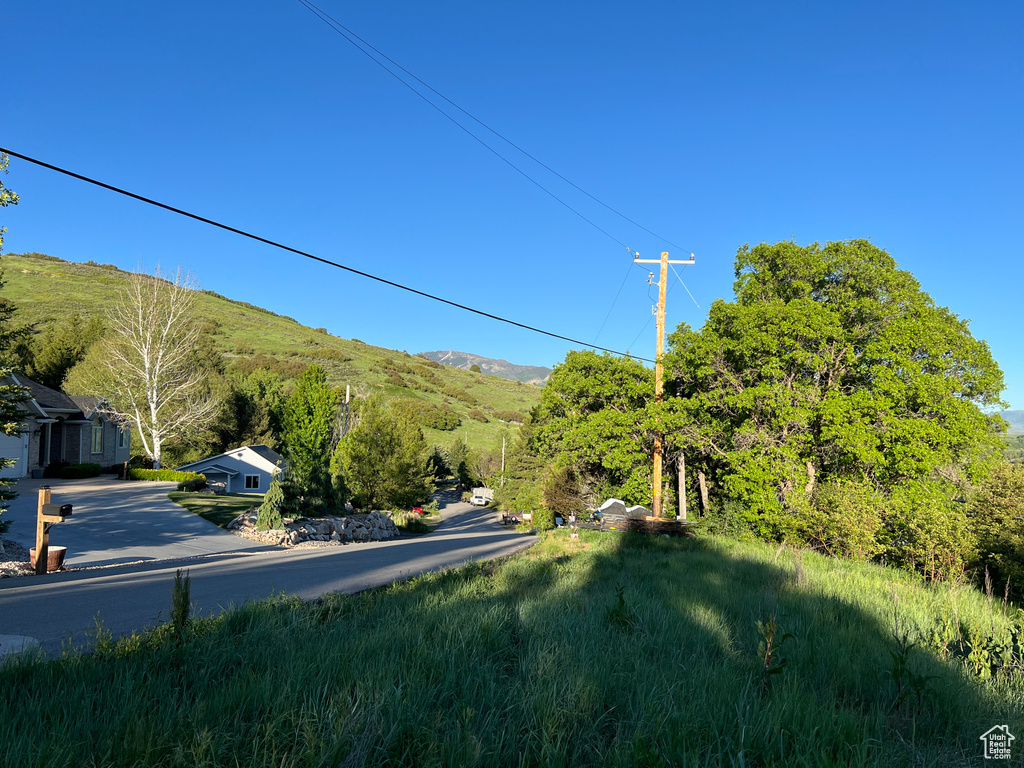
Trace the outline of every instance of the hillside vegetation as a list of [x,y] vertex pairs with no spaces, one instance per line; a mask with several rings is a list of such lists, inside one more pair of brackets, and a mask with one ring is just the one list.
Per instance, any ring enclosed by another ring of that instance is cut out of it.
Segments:
[[[352,387],[354,397],[364,397],[376,391],[392,399],[419,402],[427,410],[444,406],[445,417],[436,423],[444,429],[424,428],[428,442],[450,442],[456,434],[475,448],[492,449],[505,423],[529,412],[539,401],[539,390],[534,386],[453,368],[405,353],[331,335],[324,329],[307,328],[291,318],[205,290],[198,296],[197,309],[214,348],[232,365],[242,369],[267,368],[290,380],[296,378],[311,362],[323,366],[332,385]],[[57,318],[77,313],[85,320],[104,317],[107,306],[129,274],[112,265],[70,262],[42,254],[5,254],[0,261],[7,283],[3,294],[18,307],[18,321],[35,324],[42,331]],[[449,410],[457,416],[454,427]]]
[[1024,711],[1017,609],[956,584],[929,585],[911,574],[790,549],[713,537],[680,540],[584,531],[579,542],[555,532],[525,554],[355,595],[330,595],[308,606],[294,599],[250,605],[207,620],[115,643],[101,635],[94,655],[69,655],[55,661],[15,659],[0,668],[0,740],[9,765],[324,766],[416,765],[421,766],[951,766],[982,764],[980,735],[996,724],[1022,722]]

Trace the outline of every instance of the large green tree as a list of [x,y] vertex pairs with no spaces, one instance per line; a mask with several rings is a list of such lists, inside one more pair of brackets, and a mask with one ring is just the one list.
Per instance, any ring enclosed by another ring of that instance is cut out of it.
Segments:
[[668,397],[662,411],[672,448],[687,452],[717,480],[719,497],[740,503],[748,525],[763,536],[778,539],[804,534],[808,507],[845,484],[856,483],[881,500],[874,537],[890,559],[934,574],[952,572],[964,563],[971,542],[962,507],[952,502],[989,475],[998,455],[998,419],[983,410],[998,405],[1004,381],[986,343],[971,336],[967,322],[933,301],[909,272],[900,269],[889,254],[863,239],[801,247],[791,241],[740,248],[736,261],[735,302],[715,301],[700,332],[682,326],[670,337]]
[[569,352],[564,362],[554,368],[542,393],[541,403],[536,413],[536,428],[532,432],[532,444],[548,459],[576,469],[584,496],[592,503],[599,503],[612,495],[634,503],[651,504],[651,453],[653,446],[653,427],[648,409],[653,397],[653,372],[635,360],[585,351]]
[[378,397],[371,397],[360,406],[358,424],[339,442],[332,464],[332,471],[341,477],[353,495],[353,500],[361,509],[368,510],[379,508],[406,509],[425,502],[433,488],[427,465],[427,445],[420,428],[414,418],[406,412],[394,409],[386,402]]
[[338,396],[328,384],[325,370],[320,365],[310,364],[297,381],[295,389],[286,402],[283,411],[283,443],[288,465],[286,477],[291,503],[297,504],[299,513],[313,516],[331,511],[337,501],[332,485],[329,471],[338,412]]

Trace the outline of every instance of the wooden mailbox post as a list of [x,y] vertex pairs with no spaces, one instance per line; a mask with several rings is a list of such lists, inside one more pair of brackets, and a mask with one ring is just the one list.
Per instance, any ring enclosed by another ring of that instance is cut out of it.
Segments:
[[38,576],[47,573],[49,528],[53,525],[63,521],[68,516],[72,516],[72,504],[51,504],[51,489],[47,486],[41,486],[38,492],[35,571]]

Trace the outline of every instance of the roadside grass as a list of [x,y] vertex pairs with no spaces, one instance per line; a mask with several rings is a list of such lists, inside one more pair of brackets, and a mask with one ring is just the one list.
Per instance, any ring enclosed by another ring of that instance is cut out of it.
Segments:
[[0,742],[9,765],[318,766],[322,765],[845,766],[927,766],[981,764],[980,735],[996,724],[1021,724],[1024,714],[1024,680],[1019,669],[978,652],[1005,642],[1018,610],[961,585],[930,585],[909,574],[788,549],[710,537],[668,539],[582,530],[574,542],[562,530],[543,536],[534,549],[501,562],[476,564],[351,596],[333,595],[311,604],[285,598],[249,605],[188,624],[179,636],[169,626],[116,642],[100,635],[93,655],[69,653],[54,661],[17,655],[0,668]]
[[170,500],[224,529],[236,517],[253,506],[257,506],[263,502],[263,494],[225,494],[221,495],[173,491],[168,494]]

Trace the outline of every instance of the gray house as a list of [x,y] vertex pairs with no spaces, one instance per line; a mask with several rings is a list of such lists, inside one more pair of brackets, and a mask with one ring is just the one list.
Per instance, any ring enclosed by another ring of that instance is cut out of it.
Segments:
[[212,457],[178,467],[177,470],[204,474],[210,483],[224,483],[228,493],[264,493],[268,490],[272,478],[284,472],[284,460],[280,455],[265,445],[240,447]]
[[11,374],[4,383],[26,387],[31,397],[20,406],[24,414],[21,433],[14,435],[0,435],[0,456],[15,460],[14,465],[0,469],[0,476],[14,478],[41,476],[44,469],[54,462],[61,461],[71,464],[88,463],[100,464],[103,468],[122,464],[130,458],[130,428],[115,421],[109,412],[107,401],[102,398],[69,395],[42,385],[21,374]]

